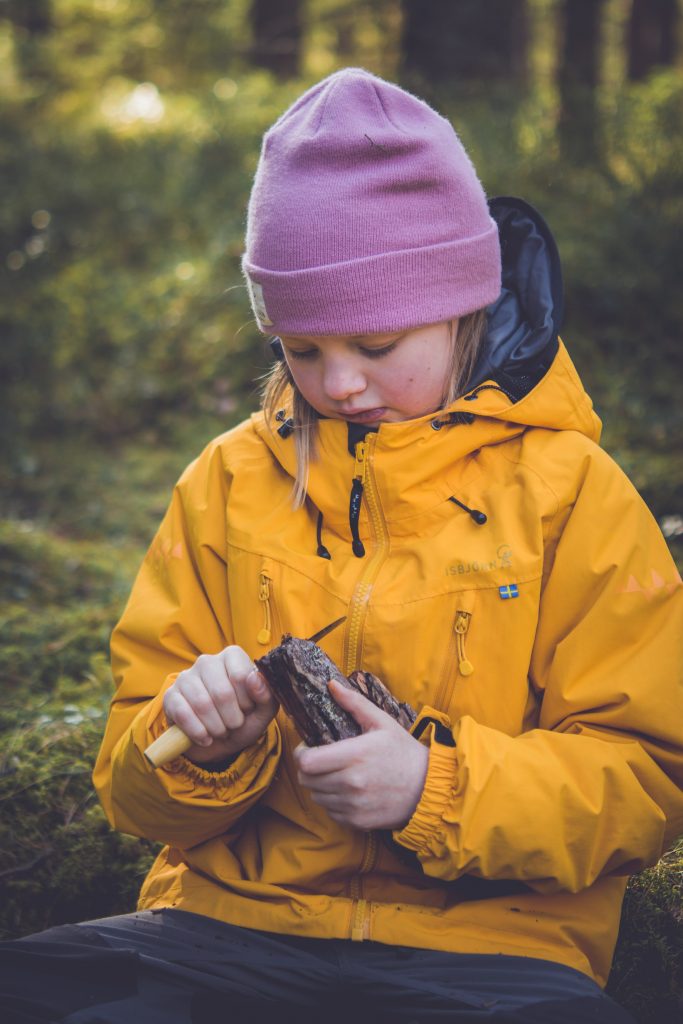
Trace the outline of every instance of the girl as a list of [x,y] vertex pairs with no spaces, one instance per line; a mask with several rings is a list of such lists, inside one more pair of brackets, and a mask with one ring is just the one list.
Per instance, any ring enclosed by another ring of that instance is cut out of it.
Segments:
[[[558,334],[562,303],[559,259],[550,231],[534,209],[517,199],[487,201],[471,164],[450,124],[417,98],[361,70],[347,68],[306,92],[266,134],[249,207],[244,271],[259,329],[279,339],[262,411],[209,445],[183,475],[112,640],[117,691],[94,779],[113,826],[166,844],[143,886],[138,914],[62,928],[12,944],[11,969],[51,980],[20,1006],[74,1021],[261,1019],[277,999],[279,1016],[299,1020],[308,1012],[385,1021],[626,1022],[629,1016],[604,995],[627,875],[655,862],[681,827],[680,580],[654,521],[628,481],[597,444],[600,425]],[[253,664],[286,632],[307,637],[344,615],[322,645],[342,670],[369,669],[420,712],[411,734],[359,695],[332,685],[333,697],[360,723],[362,735],[326,747],[306,749]],[[154,771],[142,753],[172,722],[192,741],[185,755]],[[65,983],[64,964],[87,965],[87,983]]]

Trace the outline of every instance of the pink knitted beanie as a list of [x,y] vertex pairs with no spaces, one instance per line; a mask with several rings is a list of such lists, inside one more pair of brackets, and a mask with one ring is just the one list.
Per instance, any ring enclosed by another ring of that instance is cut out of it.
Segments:
[[501,289],[498,228],[489,214],[484,192],[469,158],[449,122],[416,97],[362,69],[349,68],[333,74],[303,94],[266,134],[249,204],[244,271],[259,329],[269,334],[304,335],[383,333],[456,318],[494,302]]

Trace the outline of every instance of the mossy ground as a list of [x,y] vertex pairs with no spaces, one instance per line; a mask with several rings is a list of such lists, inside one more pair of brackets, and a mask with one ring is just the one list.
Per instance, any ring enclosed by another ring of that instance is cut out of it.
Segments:
[[36,465],[12,494],[0,523],[0,676],[4,682],[0,720],[0,937],[14,937],[59,923],[129,911],[134,907],[139,887],[154,854],[154,845],[111,831],[90,783],[92,769],[104,727],[113,688],[108,659],[108,641],[112,626],[122,610],[137,567],[166,504],[174,479],[204,440],[200,427],[197,433],[185,432],[186,441],[161,447],[140,440],[122,447],[44,441],[37,450]]
[[683,840],[680,840],[657,865],[630,880],[623,908],[619,940],[608,987],[609,994],[632,1012],[639,1024],[680,1024],[683,1011]]

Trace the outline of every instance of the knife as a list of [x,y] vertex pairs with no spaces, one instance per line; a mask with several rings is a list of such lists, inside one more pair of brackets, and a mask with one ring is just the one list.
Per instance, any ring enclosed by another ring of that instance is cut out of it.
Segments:
[[[144,755],[153,768],[159,768],[180,756],[192,745],[192,740],[176,725],[172,725],[149,746],[144,750]],[[346,620],[346,616],[342,616],[315,633],[308,638],[308,642],[316,643],[329,634]]]
[[320,630],[310,637],[309,637],[307,642],[317,643],[319,641],[329,634],[346,620],[346,615],[344,615]]

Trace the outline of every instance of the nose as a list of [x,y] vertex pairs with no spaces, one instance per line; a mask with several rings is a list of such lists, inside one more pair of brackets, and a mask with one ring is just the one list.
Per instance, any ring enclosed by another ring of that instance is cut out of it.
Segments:
[[323,374],[323,386],[325,393],[330,400],[340,402],[345,400],[354,395],[362,393],[367,385],[366,378],[360,367],[356,366],[351,358],[341,356],[324,359]]

